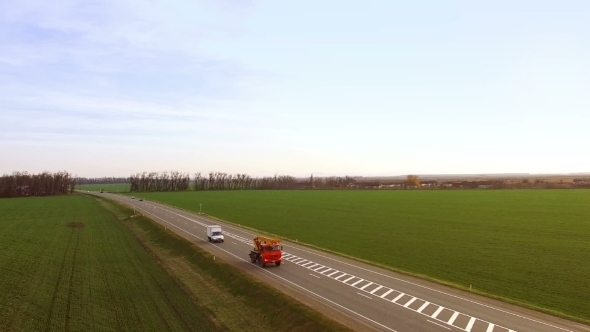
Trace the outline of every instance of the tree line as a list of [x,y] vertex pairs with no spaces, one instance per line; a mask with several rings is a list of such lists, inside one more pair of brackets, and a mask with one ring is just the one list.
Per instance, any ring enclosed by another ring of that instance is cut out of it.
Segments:
[[129,177],[128,180],[130,184],[130,192],[154,192],[177,191],[185,191],[189,189],[190,185],[190,177],[188,173],[182,173],[177,171],[166,172],[149,172],[138,173]]
[[77,184],[114,184],[127,183],[130,179],[126,177],[104,177],[96,178],[78,177],[77,180]]
[[129,177],[126,182],[130,182],[130,192],[169,191],[184,191],[192,189],[197,191],[218,190],[274,190],[311,189],[311,188],[324,189],[344,188],[355,182],[354,178],[348,176],[344,177],[337,177],[315,178],[312,176],[307,179],[298,179],[292,176],[286,175],[278,175],[256,178],[249,175],[240,173],[232,174],[221,172],[210,172],[206,174],[196,173],[191,181],[189,174],[174,171],[172,172],[149,172],[138,173]]
[[55,173],[46,172],[38,174],[30,174],[27,172],[15,172],[11,175],[5,174],[0,178],[0,198],[22,197],[31,196],[63,195],[73,193],[76,182],[76,177],[65,171],[59,171]]

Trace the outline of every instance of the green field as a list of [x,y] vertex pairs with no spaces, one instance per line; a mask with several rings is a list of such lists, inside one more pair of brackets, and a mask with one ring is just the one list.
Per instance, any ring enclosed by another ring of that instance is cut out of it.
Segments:
[[117,192],[121,193],[130,191],[130,184],[128,183],[122,183],[120,184],[86,184],[78,185],[77,184],[76,189],[82,190],[97,191],[103,190],[107,192],[117,193]]
[[94,199],[77,195],[56,197],[0,199],[0,226],[2,230],[0,239],[0,331],[208,331],[222,331],[211,314],[193,303],[166,272],[162,270],[111,212],[101,207]]
[[326,317],[220,260],[212,260],[212,255],[191,242],[178,236],[146,217],[132,216],[132,211],[100,197],[80,195],[37,198],[17,198],[0,200],[0,318],[0,331],[246,331],[267,330],[305,332],[335,331],[348,332],[348,328]]
[[412,273],[426,276],[467,288],[471,285],[477,291],[498,296],[524,304],[543,308],[588,321],[590,317],[590,243],[590,190],[464,190],[460,191],[228,191],[206,192],[150,193],[140,194],[145,198],[196,211],[202,202],[204,213],[247,226]]

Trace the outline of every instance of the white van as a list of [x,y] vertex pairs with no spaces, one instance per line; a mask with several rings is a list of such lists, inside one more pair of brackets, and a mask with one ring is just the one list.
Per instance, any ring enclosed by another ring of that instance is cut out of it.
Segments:
[[217,225],[210,225],[208,226],[207,227],[207,235],[209,242],[224,242],[224,237],[222,233],[221,226]]

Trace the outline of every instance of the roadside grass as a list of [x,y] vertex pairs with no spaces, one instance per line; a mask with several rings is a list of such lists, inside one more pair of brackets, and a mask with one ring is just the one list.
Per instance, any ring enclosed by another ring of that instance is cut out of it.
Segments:
[[106,208],[112,211],[129,229],[143,246],[169,274],[176,278],[193,300],[200,303],[231,331],[303,331],[307,332],[340,331],[351,331],[342,325],[327,318],[261,282],[220,260],[213,260],[213,255],[186,239],[179,236],[153,221],[143,216],[128,217],[133,211],[117,203],[102,198],[98,198]]
[[105,192],[116,193],[126,193],[130,192],[130,183],[118,183],[116,184],[86,184],[76,185],[75,189],[82,190],[97,191],[104,190]]
[[197,212],[201,203],[204,213],[238,224],[389,267],[412,274],[423,276],[464,289],[473,284],[474,291],[590,323],[590,248],[590,190],[472,190],[450,191],[352,191],[233,191],[154,193],[142,193],[142,197]]
[[121,222],[110,212],[102,207],[94,199],[80,195],[36,198],[16,198],[0,200],[0,281],[0,331],[222,331],[227,330],[207,309],[197,302],[192,301],[166,272],[158,266]]

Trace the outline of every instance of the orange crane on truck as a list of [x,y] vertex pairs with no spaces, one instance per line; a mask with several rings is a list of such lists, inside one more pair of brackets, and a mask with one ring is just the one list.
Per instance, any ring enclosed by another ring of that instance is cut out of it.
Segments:
[[276,266],[280,266],[282,259],[282,250],[283,248],[281,240],[277,238],[270,238],[262,236],[256,236],[253,240],[254,246],[249,255],[252,263],[259,263],[263,268],[266,264],[270,264],[274,263]]

